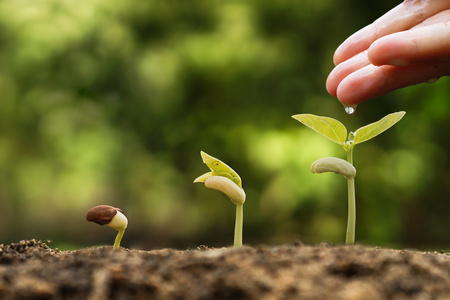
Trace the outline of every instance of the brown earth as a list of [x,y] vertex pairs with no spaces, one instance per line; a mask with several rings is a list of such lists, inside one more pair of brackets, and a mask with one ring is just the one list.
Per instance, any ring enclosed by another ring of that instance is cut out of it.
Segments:
[[43,242],[31,240],[0,246],[0,299],[143,299],[260,299],[450,299],[450,254],[374,248],[359,246],[332,246],[327,244],[308,246],[298,243],[291,245],[211,249],[204,246],[191,250],[164,249],[148,251],[124,249],[115,250],[110,247],[97,247],[65,252],[50,248]]

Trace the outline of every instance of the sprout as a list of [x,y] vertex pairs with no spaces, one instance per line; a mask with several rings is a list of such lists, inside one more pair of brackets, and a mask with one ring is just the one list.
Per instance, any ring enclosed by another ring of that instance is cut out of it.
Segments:
[[[347,178],[348,194],[348,214],[346,238],[346,244],[354,244],[355,238],[356,214],[355,185],[354,178],[356,174],[356,170],[353,166],[353,152],[355,145],[359,144],[371,139],[385,131],[401,120],[406,113],[402,111],[387,115],[378,121],[360,128],[354,132],[350,132],[347,136],[347,129],[342,123],[332,118],[313,115],[311,114],[302,114],[294,115],[293,118],[310,128],[336,143],[341,145],[347,153],[347,161],[336,158],[328,158],[320,159],[311,165],[311,169],[312,173],[332,172],[338,173]],[[349,107],[345,109],[349,114],[354,113],[354,108]]]
[[237,173],[223,162],[201,151],[202,160],[211,170],[211,172],[206,173],[198,177],[194,180],[194,183],[200,182],[204,182],[207,188],[215,189],[222,192],[229,197],[232,202],[236,205],[236,220],[235,224],[234,247],[242,246],[243,215],[243,207],[246,197],[244,190],[242,188],[242,183],[241,179]]
[[87,212],[86,217],[87,221],[96,223],[100,225],[106,225],[118,231],[114,244],[113,248],[118,249],[125,230],[128,224],[128,221],[122,210],[108,205],[99,205],[92,208]]

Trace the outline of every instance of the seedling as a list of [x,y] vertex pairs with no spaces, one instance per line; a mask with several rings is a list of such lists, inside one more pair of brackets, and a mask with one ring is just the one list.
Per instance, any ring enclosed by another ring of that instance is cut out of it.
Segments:
[[106,225],[118,231],[114,244],[113,248],[117,250],[120,246],[120,243],[128,224],[128,221],[122,210],[108,205],[99,205],[92,208],[87,212],[86,217],[87,221],[93,222],[102,225]]
[[336,158],[325,158],[317,161],[312,164],[311,169],[312,173],[333,172],[343,175],[348,180],[348,216],[346,236],[346,244],[354,244],[355,238],[356,207],[355,200],[355,187],[354,178],[356,175],[356,170],[353,166],[353,150],[356,145],[371,139],[385,131],[401,120],[406,113],[402,111],[390,114],[378,121],[360,128],[354,132],[350,132],[347,137],[347,129],[343,124],[333,118],[318,116],[310,114],[300,114],[291,116],[298,121],[336,143],[341,145],[347,153],[347,161]]
[[234,247],[242,246],[243,215],[243,206],[246,196],[242,186],[242,181],[237,173],[223,162],[201,151],[201,156],[203,161],[211,170],[211,172],[206,173],[198,177],[194,180],[194,183],[200,182],[204,182],[206,187],[220,191],[227,195],[234,204],[236,204],[236,214],[234,240]]

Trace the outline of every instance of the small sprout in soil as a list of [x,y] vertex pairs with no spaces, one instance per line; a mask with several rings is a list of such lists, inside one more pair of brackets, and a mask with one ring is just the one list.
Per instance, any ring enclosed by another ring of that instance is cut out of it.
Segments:
[[128,224],[128,221],[122,210],[108,205],[99,205],[92,208],[87,212],[86,217],[87,221],[93,222],[102,225],[106,225],[118,231],[114,244],[113,248],[117,250],[120,246],[120,243]]
[[200,182],[204,182],[207,188],[215,189],[222,192],[229,197],[232,202],[236,205],[236,215],[234,241],[234,247],[242,246],[243,215],[243,207],[246,197],[245,193],[242,187],[242,181],[237,173],[223,162],[201,151],[202,160],[211,170],[211,172],[206,173],[198,177],[194,180],[194,183]]
[[355,187],[354,178],[356,174],[356,170],[353,166],[353,150],[356,145],[371,139],[385,131],[401,120],[406,113],[402,111],[390,114],[378,121],[360,128],[354,132],[350,132],[347,136],[347,129],[342,123],[332,118],[313,115],[311,114],[299,114],[292,117],[308,127],[321,134],[332,141],[341,145],[347,153],[347,161],[336,158],[328,158],[320,159],[312,164],[311,169],[312,173],[333,172],[337,173],[347,178],[348,186],[348,216],[346,238],[346,244],[354,244],[355,238],[356,209],[355,198]]

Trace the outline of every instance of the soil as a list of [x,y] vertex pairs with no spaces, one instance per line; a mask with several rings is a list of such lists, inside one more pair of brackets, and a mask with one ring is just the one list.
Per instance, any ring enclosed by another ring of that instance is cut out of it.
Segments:
[[203,246],[190,250],[165,249],[148,251],[124,249],[115,250],[110,247],[97,247],[65,252],[50,248],[46,243],[34,240],[27,240],[7,245],[0,245],[0,299],[166,299],[260,299],[450,299],[450,254],[442,252],[422,252],[403,250],[381,249],[377,247],[351,246],[322,244],[317,246],[308,246],[298,242],[291,245],[229,248],[210,248]]

